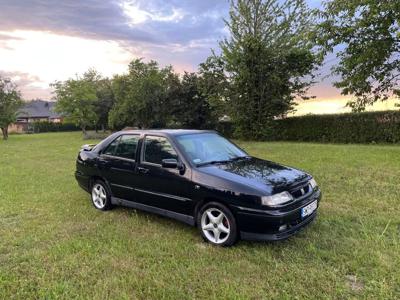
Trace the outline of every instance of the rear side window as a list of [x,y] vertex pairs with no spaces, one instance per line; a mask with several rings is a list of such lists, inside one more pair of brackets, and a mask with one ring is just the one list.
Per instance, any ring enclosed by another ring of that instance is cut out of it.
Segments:
[[117,147],[114,154],[116,156],[124,158],[133,159],[134,161],[135,157],[139,139],[139,135],[123,135],[120,139]]
[[147,162],[161,165],[163,159],[177,159],[177,155],[175,151],[170,143],[167,139],[163,137],[153,136],[146,136],[145,141],[144,161]]
[[118,145],[118,143],[121,137],[119,137],[116,139],[105,148],[106,149],[102,151],[102,154],[110,155],[114,155],[116,149]]

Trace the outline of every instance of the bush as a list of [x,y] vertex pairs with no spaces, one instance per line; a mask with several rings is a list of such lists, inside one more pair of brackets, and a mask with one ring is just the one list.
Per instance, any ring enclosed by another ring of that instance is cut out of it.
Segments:
[[400,143],[400,111],[383,111],[379,112],[351,113],[331,115],[313,115],[287,118],[275,121],[275,128],[274,133],[270,140],[302,141],[336,143]]
[[101,140],[104,139],[109,136],[112,132],[108,131],[102,132],[104,131],[97,131],[99,132],[93,131],[87,131],[85,136],[83,138],[84,140],[99,139]]
[[53,132],[72,131],[77,131],[81,130],[80,128],[73,124],[69,123],[56,123],[44,121],[45,122],[39,122],[29,123],[28,128],[28,132],[38,133],[47,132]]

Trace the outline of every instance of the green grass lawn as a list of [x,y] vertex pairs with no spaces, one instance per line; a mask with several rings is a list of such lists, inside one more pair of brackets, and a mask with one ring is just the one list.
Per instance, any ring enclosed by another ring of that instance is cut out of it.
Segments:
[[203,242],[196,229],[172,220],[130,209],[118,208],[104,213],[94,209],[87,193],[80,189],[74,180],[75,157],[83,142],[79,133],[53,133],[32,135],[12,135],[8,142],[0,141],[0,299],[78,298],[94,299],[224,298],[283,299],[322,298],[341,299],[348,298],[393,299],[400,297],[400,146],[330,145],[295,143],[272,143],[238,142],[252,155],[304,169],[314,175],[323,192],[319,215],[314,223],[294,237],[282,242],[270,243],[240,242],[233,248],[213,247]]

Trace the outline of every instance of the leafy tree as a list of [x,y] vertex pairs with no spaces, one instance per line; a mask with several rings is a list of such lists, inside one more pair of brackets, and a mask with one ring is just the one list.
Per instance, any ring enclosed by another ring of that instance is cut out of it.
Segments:
[[145,63],[140,59],[136,59],[129,64],[129,74],[116,76],[113,81],[113,91],[115,98],[115,104],[110,113],[109,118],[109,125],[113,128],[121,128],[125,126],[136,126],[142,128],[148,128],[161,127],[165,126],[170,118],[170,88],[169,84],[175,82],[175,75],[170,66],[160,69],[156,61],[152,61]]
[[8,129],[9,125],[15,122],[18,109],[22,106],[22,101],[20,93],[17,89],[17,86],[8,78],[4,78],[0,77],[0,127],[2,131],[4,141],[8,139]]
[[102,77],[102,75],[94,69],[91,69],[83,75],[84,79],[92,83],[96,91],[97,102],[95,106],[95,111],[98,117],[98,120],[96,124],[96,128],[101,127],[104,131],[108,124],[108,120],[109,114],[115,102],[114,95],[112,88],[112,81],[108,78]]
[[186,128],[190,128],[203,129],[212,127],[215,123],[211,113],[211,109],[206,97],[199,91],[199,76],[195,73],[189,73],[185,72],[180,83],[176,100],[172,108],[172,114],[176,123]]
[[231,115],[236,127],[236,134],[244,138],[262,139],[268,136],[272,127],[272,120],[294,109],[294,101],[297,96],[306,99],[306,91],[312,81],[312,75],[307,81],[304,76],[311,75],[318,62],[317,55],[312,52],[314,45],[310,35],[312,31],[314,22],[313,14],[303,0],[235,0],[231,1],[230,17],[226,22],[231,36],[220,43],[225,70],[228,77],[230,92],[229,106],[231,110]]
[[103,78],[98,82],[97,86],[97,91],[98,103],[96,108],[96,112],[99,118],[98,121],[97,126],[100,126],[104,130],[108,125],[109,113],[113,106],[115,101],[114,94],[112,88],[112,81],[108,78]]
[[319,12],[323,20],[318,29],[318,43],[322,45],[325,52],[335,51],[336,48],[343,49],[336,52],[340,62],[331,70],[342,78],[333,84],[342,90],[342,95],[355,95],[355,99],[347,104],[356,111],[362,111],[367,106],[379,100],[386,100],[393,95],[400,97],[400,59],[399,55],[400,47],[400,1],[352,0],[333,0],[324,2],[324,11]]
[[213,123],[218,121],[218,119],[230,113],[228,104],[230,98],[229,94],[230,90],[229,82],[225,72],[225,65],[223,60],[218,56],[213,53],[205,62],[200,64],[198,75],[198,87],[202,96],[206,98],[209,106],[212,120]]
[[58,81],[51,85],[54,89],[55,98],[57,101],[55,110],[67,117],[82,129],[83,134],[86,136],[86,131],[87,127],[95,125],[99,119],[95,109],[98,102],[96,91],[96,87],[93,80],[92,75],[90,70],[82,76],[75,79],[69,79],[63,82]]

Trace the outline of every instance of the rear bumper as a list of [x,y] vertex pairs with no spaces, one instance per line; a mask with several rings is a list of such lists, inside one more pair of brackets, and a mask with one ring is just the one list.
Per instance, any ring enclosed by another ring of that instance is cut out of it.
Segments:
[[318,207],[321,198],[321,194],[319,190],[312,195],[307,200],[302,202],[299,206],[292,210],[280,213],[269,214],[267,211],[263,212],[257,211],[248,211],[245,209],[237,211],[237,217],[241,238],[245,240],[268,241],[274,241],[286,239],[295,234],[313,221],[316,217],[318,208],[310,215],[304,218],[301,217],[301,209],[314,201],[317,201]]

